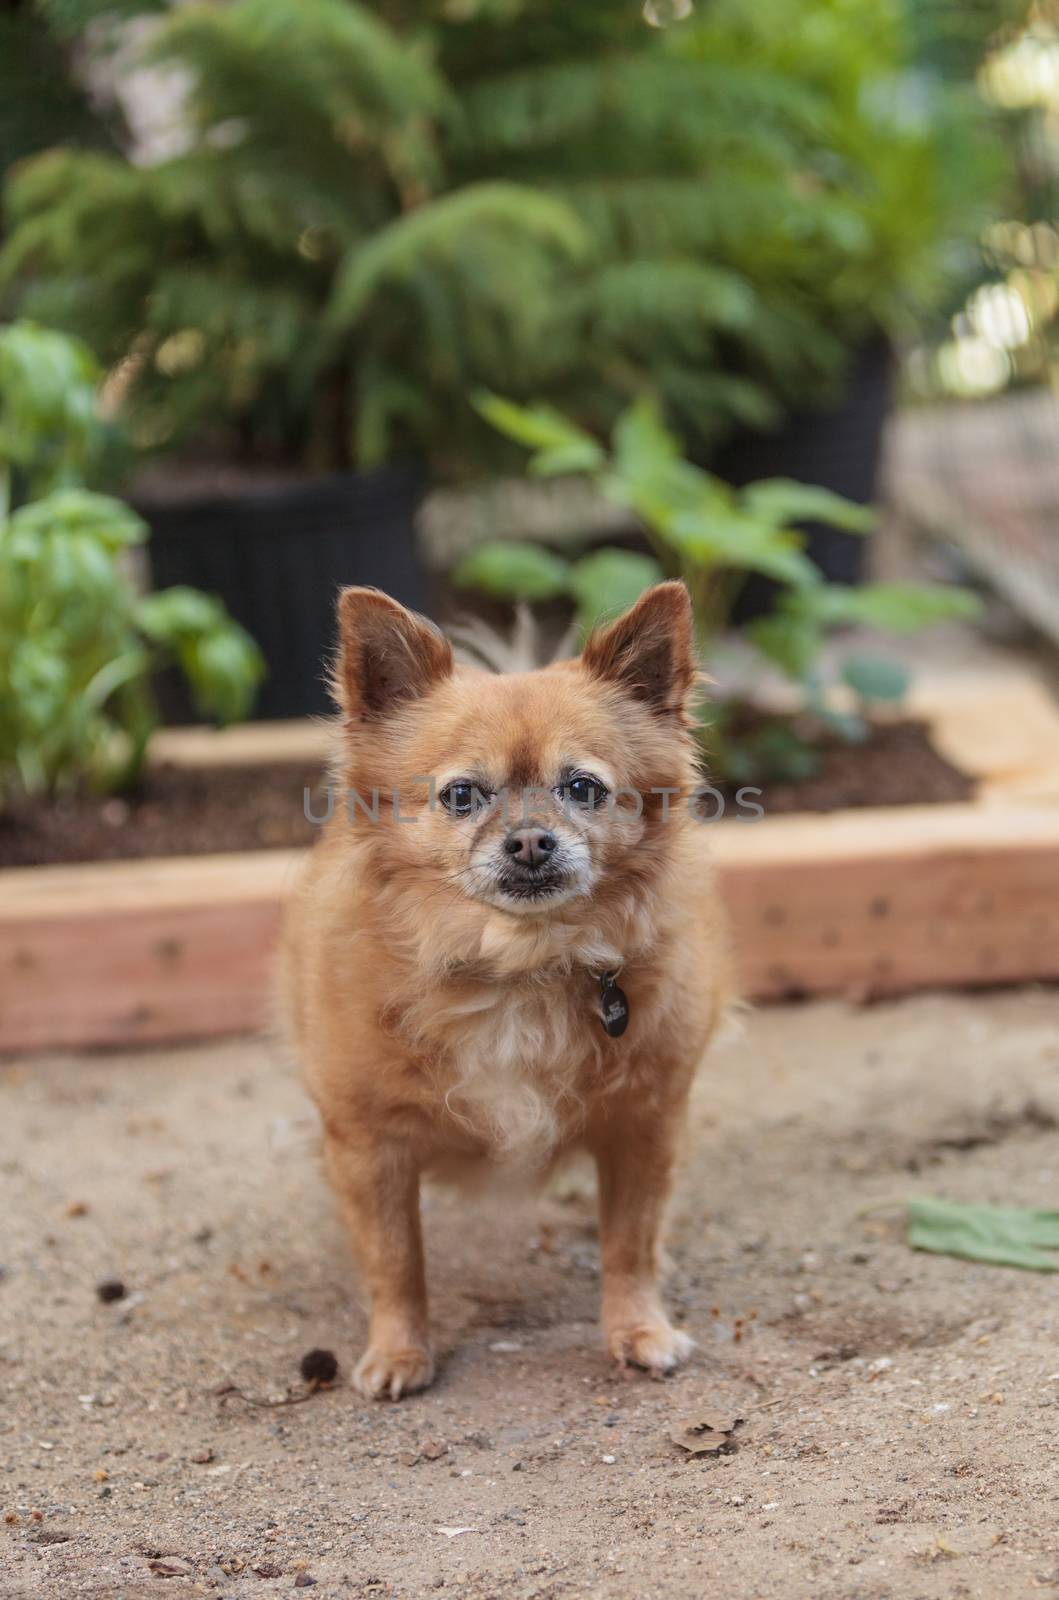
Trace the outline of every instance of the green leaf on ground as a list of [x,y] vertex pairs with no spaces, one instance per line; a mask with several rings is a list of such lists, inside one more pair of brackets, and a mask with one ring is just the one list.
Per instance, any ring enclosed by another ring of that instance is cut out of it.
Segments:
[[1059,1211],[963,1204],[926,1197],[908,1200],[908,1242],[913,1248],[975,1261],[1045,1272],[1059,1272],[1059,1256],[1048,1255],[1044,1251],[1059,1249]]

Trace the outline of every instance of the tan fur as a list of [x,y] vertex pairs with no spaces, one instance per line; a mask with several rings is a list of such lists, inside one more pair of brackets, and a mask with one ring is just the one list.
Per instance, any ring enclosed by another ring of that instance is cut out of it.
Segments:
[[[728,998],[726,942],[707,859],[705,830],[685,804],[699,777],[686,713],[695,682],[687,595],[679,584],[663,584],[588,644],[580,660],[502,678],[453,665],[450,649],[434,629],[373,590],[346,590],[340,601],[340,649],[334,688],[342,712],[335,777],[368,801],[373,788],[398,794],[401,822],[383,797],[376,823],[359,808],[348,818],[340,791],[287,919],[285,990],[307,1081],[323,1118],[329,1168],[373,1302],[369,1345],[355,1376],[362,1393],[395,1397],[430,1381],[432,1373],[418,1204],[421,1175],[450,1177],[492,1166],[515,1177],[544,1173],[576,1147],[591,1151],[599,1171],[605,1336],[614,1357],[664,1372],[691,1346],[666,1320],[655,1285],[663,1209],[691,1078]],[[459,776],[511,791],[513,811],[531,785],[531,819],[553,832],[570,873],[561,890],[537,903],[511,903],[496,882],[504,835],[522,816],[455,817],[428,803],[427,774],[443,786]],[[570,767],[599,775],[610,789],[644,794],[643,815],[628,800],[590,813],[562,804],[550,792]],[[599,973],[619,970],[632,1015],[624,1037],[609,1038],[599,1019]],[[678,789],[663,820],[659,787]]]

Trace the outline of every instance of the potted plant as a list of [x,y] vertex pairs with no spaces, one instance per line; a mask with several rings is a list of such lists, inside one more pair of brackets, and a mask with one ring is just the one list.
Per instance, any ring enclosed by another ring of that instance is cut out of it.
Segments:
[[[747,375],[762,379],[762,361],[778,406],[761,428],[735,427],[723,435],[708,460],[719,476],[739,487],[762,477],[789,476],[828,488],[857,503],[869,504],[875,496],[883,432],[895,377],[893,351],[957,297],[978,270],[977,240],[995,207],[1003,167],[987,107],[975,90],[974,75],[985,39],[1013,13],[1012,0],[992,0],[965,11],[893,0],[866,9],[831,3],[804,8],[792,0],[768,0],[759,7],[723,0],[699,11],[697,23],[679,37],[679,48],[715,59],[749,60],[817,93],[820,120],[791,161],[792,180],[832,203],[828,225],[812,239],[792,240],[783,259],[784,291],[761,297],[798,315],[775,318],[767,327],[768,348],[753,349]],[[842,530],[809,523],[807,551],[832,580],[855,583],[862,576],[865,542]],[[730,264],[753,279],[775,272],[777,258],[767,245],[757,257],[744,239],[735,242]],[[766,605],[772,591],[758,578],[741,595],[739,614],[751,615]]]
[[853,586],[831,583],[808,552],[800,525],[809,519],[862,538],[874,521],[873,513],[820,487],[780,478],[762,480],[736,490],[685,458],[653,398],[644,395],[617,419],[608,448],[548,406],[521,407],[497,396],[481,396],[482,416],[530,451],[529,471],[537,475],[580,473],[594,480],[609,499],[628,509],[639,522],[649,553],[604,547],[574,557],[521,541],[489,541],[468,552],[454,573],[455,583],[505,601],[538,602],[564,597],[572,603],[579,635],[633,603],[646,587],[667,577],[682,577],[692,595],[700,655],[707,666],[726,637],[741,590],[755,574],[771,580],[776,597],[771,611],[750,623],[743,635],[764,662],[783,673],[798,694],[797,714],[747,716],[740,700],[719,698],[704,713],[703,734],[713,773],[732,780],[808,776],[816,769],[815,743],[828,734],[856,744],[869,736],[868,711],[903,699],[908,674],[893,660],[854,650],[838,666],[838,678],[852,694],[857,711],[837,703],[822,665],[824,640],[835,627],[858,622],[898,633],[912,632],[941,619],[975,614],[976,596],[953,586],[887,582]]
[[158,715],[152,679],[165,666],[176,666],[186,679],[201,714],[220,722],[236,721],[248,712],[262,668],[257,648],[216,599],[184,586],[141,595],[125,556],[147,536],[143,523],[123,502],[85,487],[104,443],[96,416],[97,370],[88,349],[60,334],[20,322],[0,331],[0,807],[78,787],[125,788],[136,783]]
[[[156,570],[170,580],[192,550],[204,585],[222,594],[262,642],[273,669],[263,707],[274,714],[323,705],[318,650],[335,581],[376,581],[415,604],[423,598],[412,557],[412,512],[422,476],[468,476],[511,461],[466,399],[476,386],[553,400],[592,428],[607,428],[632,394],[654,386],[700,456],[736,421],[762,425],[798,396],[836,380],[871,273],[893,301],[904,299],[912,253],[887,249],[888,206],[912,179],[936,187],[934,123],[912,136],[895,118],[868,114],[903,58],[894,0],[874,9],[871,25],[835,0],[723,0],[665,28],[666,8],[611,0],[573,9],[557,0],[452,6],[425,0],[398,8],[372,0],[235,0],[221,7],[196,2],[163,11],[143,58],[184,88],[178,148],[150,161],[56,149],[19,167],[8,189],[9,240],[0,269],[24,309],[82,335],[110,367],[140,447],[175,452],[177,487],[194,494],[187,451],[251,469],[257,486],[171,511],[152,506]],[[879,188],[877,146],[889,142],[902,182]],[[68,0],[59,13],[70,25],[106,9],[97,0]],[[936,247],[939,221],[932,212],[924,227]]]

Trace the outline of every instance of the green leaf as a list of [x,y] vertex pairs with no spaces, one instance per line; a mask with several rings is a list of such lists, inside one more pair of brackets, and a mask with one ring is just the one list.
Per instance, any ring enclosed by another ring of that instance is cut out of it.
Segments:
[[980,611],[980,602],[974,593],[961,587],[893,582],[851,587],[840,585],[823,586],[813,595],[813,603],[826,624],[855,623],[881,628],[896,633],[910,633],[943,620],[973,618]]
[[540,545],[513,540],[485,542],[467,554],[453,572],[453,581],[459,588],[473,588],[498,599],[514,601],[543,601],[568,593],[570,569],[565,559]]
[[846,657],[841,666],[841,678],[862,700],[872,702],[900,702],[907,694],[911,674],[901,663],[881,657],[858,653]]
[[96,414],[96,389],[102,375],[87,345],[64,334],[21,319],[0,330],[0,468],[13,464],[20,468],[32,492],[39,494],[83,478],[100,450],[104,430]]
[[536,452],[529,469],[539,475],[567,472],[589,472],[605,461],[605,452],[595,439],[573,424],[552,407],[542,404],[522,405],[486,391],[480,391],[474,398],[474,405],[481,416],[500,432],[518,443]]
[[186,639],[204,634],[217,626],[225,614],[220,602],[213,597],[193,588],[178,585],[143,596],[138,606],[137,621],[140,628],[154,643],[173,646]]
[[756,619],[747,625],[745,633],[752,645],[790,677],[799,682],[805,681],[811,671],[822,644],[822,632],[812,619],[789,611],[778,610],[772,614]]
[[31,536],[34,540],[51,535],[64,539],[80,535],[96,543],[109,553],[144,541],[147,536],[147,525],[124,502],[86,489],[57,489],[43,498],[22,506],[9,520],[13,534]]
[[1059,1257],[1045,1254],[1046,1250],[1059,1249],[1059,1211],[963,1204],[927,1197],[912,1198],[907,1203],[908,1243],[916,1249],[982,1262],[1044,1272],[1059,1271]]
[[604,459],[603,452],[593,439],[584,438],[540,451],[532,457],[529,463],[529,471],[532,476],[543,477],[577,473],[586,474],[598,468]]
[[264,664],[255,644],[243,630],[229,620],[190,640],[178,650],[178,656],[189,681],[197,707],[203,714],[215,717],[223,723],[238,721],[247,715],[252,705],[256,686],[264,673]]
[[666,428],[659,405],[652,395],[644,394],[623,412],[615,424],[612,435],[612,446],[616,465],[619,471],[635,476],[651,474],[681,458],[681,449],[677,437]]
[[820,584],[820,571],[801,549],[799,536],[743,514],[719,512],[708,507],[691,511],[679,511],[667,524],[665,534],[684,557],[704,570],[720,567],[759,572],[797,589]]
[[747,511],[778,526],[807,521],[824,523],[847,532],[865,534],[874,527],[877,519],[874,509],[857,504],[826,489],[789,479],[777,478],[753,482],[742,491],[741,500]]
[[664,574],[659,564],[651,557],[614,548],[605,548],[583,557],[573,565],[569,578],[569,587],[577,599],[579,623],[586,634],[600,622],[607,620],[629,608],[648,587],[662,580]]

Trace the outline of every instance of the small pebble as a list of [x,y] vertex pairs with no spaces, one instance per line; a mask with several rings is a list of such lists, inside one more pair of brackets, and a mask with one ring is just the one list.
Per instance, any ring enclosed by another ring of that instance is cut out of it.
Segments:
[[124,1299],[127,1292],[124,1282],[116,1278],[101,1280],[96,1287],[96,1293],[100,1301],[105,1304],[113,1303]]
[[602,1463],[609,1465],[615,1464],[616,1460],[615,1456],[611,1454],[602,1455]]

